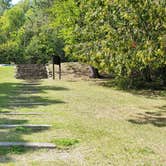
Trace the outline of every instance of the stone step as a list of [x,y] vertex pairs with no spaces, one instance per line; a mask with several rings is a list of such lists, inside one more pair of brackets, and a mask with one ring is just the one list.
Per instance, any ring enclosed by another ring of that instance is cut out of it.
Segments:
[[40,83],[24,83],[20,84],[21,87],[21,85],[25,86],[31,86],[40,85]]
[[28,92],[26,91],[30,92],[28,91],[32,92],[30,91],[37,92],[41,89],[37,89],[25,88],[19,88],[21,89],[17,89],[10,91],[13,92]]
[[53,103],[32,103],[18,102],[14,102],[16,103],[11,102],[7,104],[9,105],[7,106],[28,106],[41,105],[48,105]]
[[21,90],[23,91],[11,91],[10,94],[25,94],[23,95],[28,94],[34,94],[39,93],[41,92],[37,90],[37,91],[32,90],[34,91],[28,91],[30,90],[26,91],[25,91]]
[[23,91],[34,90],[34,91],[41,90],[41,88],[37,87],[21,87],[17,88],[10,90],[14,92],[15,91],[21,91],[19,92]]
[[31,89],[39,89],[41,87],[37,85],[16,85],[18,86],[14,89],[12,90],[17,90],[20,89],[18,90],[24,89],[22,90],[26,89],[24,90]]
[[55,145],[51,143],[45,143],[31,142],[0,142],[0,147],[11,147],[18,146],[22,147],[35,148],[47,148],[51,149],[52,148],[56,148],[56,145]]
[[15,112],[11,112],[9,113],[0,113],[0,115],[45,115],[42,113],[19,113]]
[[52,127],[52,125],[40,124],[20,124],[22,125],[18,124],[11,124],[13,125],[7,124],[0,124],[0,128],[2,129],[6,129],[13,128],[22,127],[34,129],[48,128]]

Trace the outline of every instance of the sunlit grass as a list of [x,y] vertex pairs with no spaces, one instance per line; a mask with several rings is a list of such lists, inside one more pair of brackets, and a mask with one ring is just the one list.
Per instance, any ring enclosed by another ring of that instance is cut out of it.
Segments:
[[[4,115],[0,114],[0,119],[1,123],[20,124],[49,124],[53,126],[49,129],[45,130],[28,130],[24,128],[8,129],[0,129],[0,141],[14,141],[37,142],[54,142],[59,147],[70,147],[65,151],[53,150],[40,150],[34,149],[23,151],[16,149],[16,154],[11,151],[0,150],[0,162],[5,161],[4,165],[15,165],[13,161],[17,161],[21,165],[26,161],[30,165],[47,165],[49,161],[54,165],[85,165],[89,166],[112,165],[164,165],[166,164],[166,111],[166,104],[165,91],[162,91],[161,95],[155,95],[156,93],[142,93],[122,91],[98,85],[100,81],[68,81],[67,79],[59,81],[57,80],[43,80],[40,85],[37,85],[31,88],[39,87],[38,93],[27,94],[22,90],[26,87],[19,87],[23,81],[14,79],[14,69],[11,67],[0,67],[0,112],[39,113],[43,115]],[[39,105],[31,107],[26,106],[18,107],[12,107],[8,106],[9,101],[14,101],[17,99],[24,98],[24,102],[51,102],[47,105]],[[21,89],[22,93],[17,91],[17,89]]]

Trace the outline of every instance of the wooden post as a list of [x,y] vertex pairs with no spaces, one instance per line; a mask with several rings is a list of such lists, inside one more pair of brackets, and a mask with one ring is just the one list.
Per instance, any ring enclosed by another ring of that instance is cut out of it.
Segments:
[[61,62],[59,65],[59,80],[61,80]]
[[57,65],[59,65],[59,80],[61,80],[61,60],[59,56],[57,56],[53,55],[52,58],[53,56],[52,60],[53,66],[53,81],[55,78],[55,65],[54,67],[55,63]]
[[53,67],[53,80],[55,80],[55,67],[54,62],[54,58],[52,59]]

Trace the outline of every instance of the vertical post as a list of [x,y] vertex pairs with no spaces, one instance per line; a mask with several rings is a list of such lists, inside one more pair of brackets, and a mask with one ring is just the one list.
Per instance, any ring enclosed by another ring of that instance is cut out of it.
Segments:
[[55,71],[54,60],[54,56],[52,59],[52,64],[53,62],[52,66],[53,64],[53,80],[55,80]]
[[61,62],[59,65],[59,80],[61,80]]

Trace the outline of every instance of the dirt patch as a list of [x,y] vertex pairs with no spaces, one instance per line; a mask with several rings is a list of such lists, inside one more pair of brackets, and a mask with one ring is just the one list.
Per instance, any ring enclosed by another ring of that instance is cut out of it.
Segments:
[[[67,63],[62,63],[62,79],[65,80],[85,80],[89,79],[90,71],[88,65],[79,63],[77,62],[65,62]],[[58,67],[59,66],[55,65],[55,73],[57,80],[58,78]],[[52,65],[49,65],[50,77],[52,76]]]

